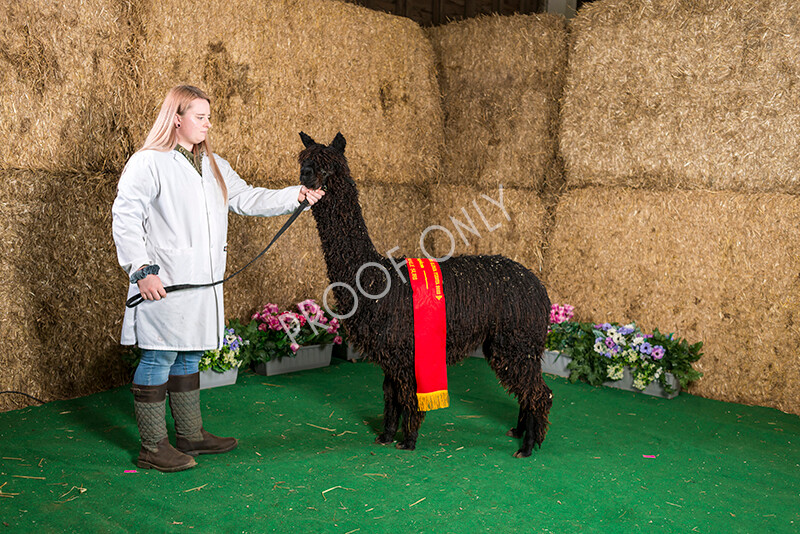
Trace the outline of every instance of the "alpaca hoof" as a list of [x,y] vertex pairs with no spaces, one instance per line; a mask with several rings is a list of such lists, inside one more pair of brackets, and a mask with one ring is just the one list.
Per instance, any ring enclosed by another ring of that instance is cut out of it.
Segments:
[[415,443],[399,442],[395,445],[397,449],[406,450],[414,450],[415,448]]
[[522,449],[521,449],[516,452],[512,455],[516,458],[525,458],[531,456],[531,450],[526,451]]
[[386,445],[391,443],[394,441],[393,436],[389,436],[383,434],[376,437],[375,442],[375,443],[383,445]]
[[522,433],[518,433],[517,428],[513,428],[508,431],[507,430],[506,436],[514,438],[520,438],[522,437]]

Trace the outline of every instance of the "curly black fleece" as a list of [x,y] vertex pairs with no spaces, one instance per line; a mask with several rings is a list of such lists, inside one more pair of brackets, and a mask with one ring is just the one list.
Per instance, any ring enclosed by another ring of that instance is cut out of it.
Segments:
[[[337,284],[333,289],[340,315],[347,315],[355,306],[355,312],[343,322],[350,343],[384,371],[384,430],[375,441],[383,444],[393,442],[402,414],[404,435],[397,448],[414,449],[419,428],[426,413],[418,410],[414,364],[413,306],[411,285],[401,279],[392,261],[378,254],[369,236],[359,203],[357,187],[351,176],[344,153],[345,140],[339,133],[329,147],[318,143],[301,133],[306,148],[299,156],[302,184],[311,188],[325,187],[326,195],[311,208],[321,240],[330,281]],[[507,434],[524,439],[515,457],[529,456],[534,445],[540,446],[546,434],[553,395],[541,376],[541,362],[549,320],[550,302],[545,289],[536,276],[522,265],[505,257],[498,256],[456,256],[441,262],[447,319],[447,365],[461,361],[481,344],[488,362],[505,388],[517,398],[520,408],[517,424]],[[391,275],[390,292],[377,300],[363,295],[379,295],[387,288],[386,273],[374,266],[364,268],[359,278],[362,290],[358,289],[356,278],[360,267],[370,263],[382,265]],[[407,267],[400,268],[404,280],[408,280]],[[346,284],[358,294],[357,300],[349,289],[341,284]]]

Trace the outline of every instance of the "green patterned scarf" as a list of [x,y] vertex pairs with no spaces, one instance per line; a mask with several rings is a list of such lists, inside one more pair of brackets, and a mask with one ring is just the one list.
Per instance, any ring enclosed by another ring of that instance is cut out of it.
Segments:
[[187,159],[193,166],[202,177],[202,154],[198,154],[197,156],[192,152],[186,149],[178,143],[175,149],[176,150],[187,158]]

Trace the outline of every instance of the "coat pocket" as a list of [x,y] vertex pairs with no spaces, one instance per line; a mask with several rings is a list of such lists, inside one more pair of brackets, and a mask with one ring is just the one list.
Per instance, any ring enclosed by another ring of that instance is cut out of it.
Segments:
[[194,265],[191,248],[169,248],[153,247],[153,255],[155,262],[160,267],[159,276],[165,286],[188,283],[193,283],[194,271]]

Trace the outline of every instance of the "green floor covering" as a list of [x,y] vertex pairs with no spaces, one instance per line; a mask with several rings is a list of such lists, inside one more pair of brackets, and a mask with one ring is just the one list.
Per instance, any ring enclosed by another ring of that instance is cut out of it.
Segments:
[[683,394],[671,401],[546,377],[554,393],[550,430],[543,447],[526,460],[511,457],[520,442],[504,435],[517,416],[516,406],[483,360],[472,358],[450,370],[451,408],[428,413],[415,452],[372,443],[382,418],[382,374],[374,365],[337,360],[325,369],[272,377],[242,373],[236,385],[204,391],[205,427],[212,432],[239,437],[239,449],[224,455],[199,457],[199,467],[173,475],[138,469],[133,464],[138,447],[131,396],[127,388],[0,414],[0,532],[291,532],[295,533],[647,532],[800,532],[800,418],[774,410],[719,402]]

